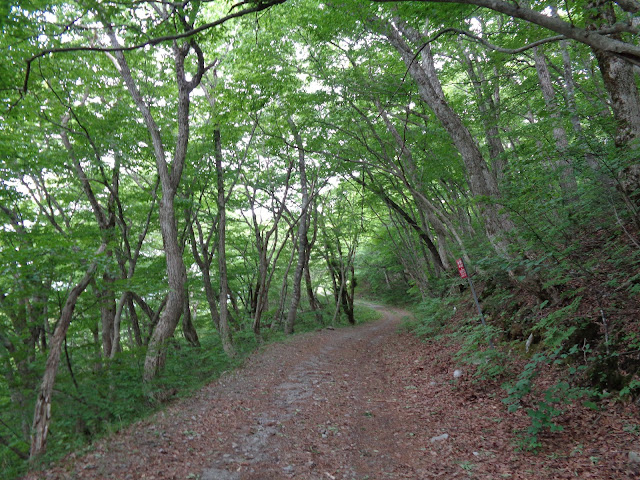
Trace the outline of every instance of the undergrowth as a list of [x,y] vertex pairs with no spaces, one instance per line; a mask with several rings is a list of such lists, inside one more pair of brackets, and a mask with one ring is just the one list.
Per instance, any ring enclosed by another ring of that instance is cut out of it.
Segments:
[[[454,343],[458,349],[454,359],[466,365],[475,382],[488,382],[501,387],[506,413],[525,411],[530,425],[520,433],[517,448],[538,452],[544,445],[544,438],[564,429],[563,417],[568,405],[577,404],[594,409],[603,408],[602,398],[623,402],[636,401],[640,396],[640,332],[633,313],[640,310],[640,274],[636,273],[640,260],[640,252],[612,226],[609,230],[602,228],[596,237],[585,237],[584,241],[555,245],[549,254],[530,259],[525,258],[506,260],[474,253],[480,258],[471,270],[488,327],[482,326],[467,285],[459,278],[450,278],[446,296],[425,299],[414,307],[414,319],[406,325],[407,329],[425,340]],[[496,347],[489,347],[489,338]]]

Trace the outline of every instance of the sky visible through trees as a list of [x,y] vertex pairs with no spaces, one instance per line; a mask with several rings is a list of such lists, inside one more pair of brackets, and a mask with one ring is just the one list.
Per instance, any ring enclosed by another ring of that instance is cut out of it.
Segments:
[[[9,1],[0,8],[1,43],[0,188],[0,468],[15,476],[50,449],[57,455],[102,431],[109,422],[128,421],[143,414],[140,405],[153,405],[235,363],[249,350],[279,334],[356,320],[356,295],[431,309],[467,295],[454,267],[462,257],[476,276],[497,346],[494,356],[531,337],[544,358],[565,362],[570,386],[596,398],[606,390],[628,400],[640,393],[637,325],[631,320],[638,309],[640,235],[639,3],[635,0],[513,3],[490,0],[321,2],[312,0],[224,1]],[[197,363],[189,382],[175,372]],[[417,333],[435,333],[427,315]],[[513,405],[526,393],[506,389]]]

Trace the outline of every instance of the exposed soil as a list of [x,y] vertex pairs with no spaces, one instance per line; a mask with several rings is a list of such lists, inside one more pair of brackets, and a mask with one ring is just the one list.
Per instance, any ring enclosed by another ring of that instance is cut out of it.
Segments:
[[27,479],[180,479],[223,480],[260,479],[454,479],[549,479],[572,478],[625,479],[638,478],[637,466],[629,460],[629,451],[640,451],[640,428],[636,409],[629,407],[596,412],[580,408],[570,409],[562,420],[565,431],[545,439],[545,446],[538,455],[519,452],[514,447],[517,437],[513,430],[526,428],[526,414],[507,414],[499,388],[478,384],[465,375],[454,380],[453,348],[442,343],[427,344],[398,330],[403,311],[384,308],[384,320],[349,328],[299,335],[284,343],[270,345],[252,356],[240,370],[222,377],[190,398],[178,400],[161,412],[95,444],[91,452],[81,457],[71,457],[47,471],[31,473]]

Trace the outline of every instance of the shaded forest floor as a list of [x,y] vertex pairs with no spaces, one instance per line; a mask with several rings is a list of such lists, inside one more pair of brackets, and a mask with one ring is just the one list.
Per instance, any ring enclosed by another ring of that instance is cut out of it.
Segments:
[[425,343],[398,329],[405,311],[383,308],[384,319],[350,328],[303,334],[282,343],[270,345],[250,357],[243,368],[221,378],[189,398],[177,400],[161,412],[95,444],[87,454],[71,456],[47,470],[32,472],[27,479],[196,479],[207,480],[274,479],[454,479],[551,479],[578,478],[625,479],[638,478],[639,470],[629,462],[629,451],[640,451],[640,429],[636,410],[618,405],[599,412],[580,407],[569,408],[562,419],[564,431],[548,435],[539,454],[517,451],[517,431],[527,428],[526,413],[509,414],[501,400],[505,395],[498,385],[476,383],[466,375],[454,380],[453,344]]

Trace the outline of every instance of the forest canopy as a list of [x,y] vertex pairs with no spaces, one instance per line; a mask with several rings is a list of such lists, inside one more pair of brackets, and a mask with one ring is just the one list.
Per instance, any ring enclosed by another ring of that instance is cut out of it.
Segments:
[[[494,0],[384,1],[247,0],[242,2],[149,0],[93,1],[4,1],[0,8],[2,62],[0,66],[0,270],[0,468],[16,475],[49,447],[59,454],[78,443],[71,439],[98,435],[109,422],[129,421],[142,414],[139,405],[160,403],[188,384],[177,371],[195,363],[192,382],[203,382],[249,350],[279,333],[356,321],[356,295],[428,308],[467,295],[455,263],[462,258],[474,273],[498,353],[531,338],[548,358],[584,359],[571,384],[598,393],[616,391],[625,399],[640,394],[637,326],[631,321],[639,310],[640,190],[639,2],[635,0],[535,1],[523,4]],[[417,333],[428,335],[438,330],[427,316]],[[481,334],[476,349],[488,352]]]

